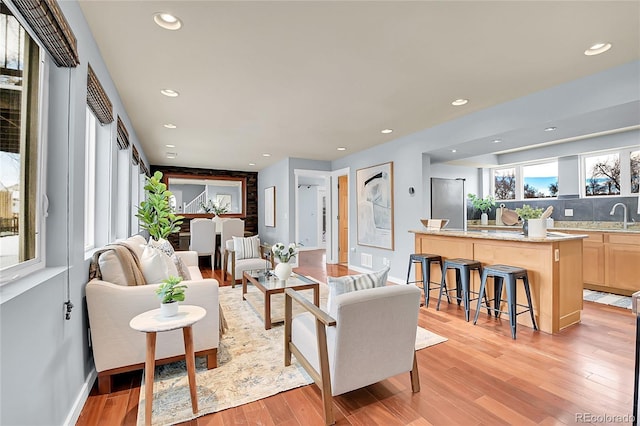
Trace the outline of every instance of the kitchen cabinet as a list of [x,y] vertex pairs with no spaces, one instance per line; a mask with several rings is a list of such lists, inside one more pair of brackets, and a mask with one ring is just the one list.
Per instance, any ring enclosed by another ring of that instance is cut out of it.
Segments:
[[609,292],[629,296],[634,292],[640,290],[640,251],[640,234],[636,233],[612,232],[589,232],[581,230],[563,230],[563,232],[588,235],[583,241],[583,271],[584,287],[593,290]]
[[617,234],[609,233],[605,235],[605,286],[617,290],[613,292],[630,295],[634,292],[640,290],[640,234]]

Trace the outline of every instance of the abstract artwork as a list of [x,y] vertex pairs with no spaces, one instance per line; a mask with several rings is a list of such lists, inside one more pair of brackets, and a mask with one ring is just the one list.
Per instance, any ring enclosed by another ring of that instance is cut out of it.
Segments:
[[264,218],[265,222],[265,226],[270,227],[275,227],[276,225],[275,219],[276,211],[275,186],[265,188],[264,193],[265,216]]
[[393,225],[394,221],[393,202],[393,162],[390,162],[357,170],[356,174],[357,206],[357,226],[358,244],[394,250],[394,242]]

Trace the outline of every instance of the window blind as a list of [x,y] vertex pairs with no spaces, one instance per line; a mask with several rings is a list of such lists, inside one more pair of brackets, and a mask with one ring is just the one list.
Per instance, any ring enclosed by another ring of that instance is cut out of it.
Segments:
[[110,100],[89,63],[88,67],[87,88],[87,102],[89,106],[98,119],[103,124],[108,124],[114,121],[112,109],[113,109],[112,104]]

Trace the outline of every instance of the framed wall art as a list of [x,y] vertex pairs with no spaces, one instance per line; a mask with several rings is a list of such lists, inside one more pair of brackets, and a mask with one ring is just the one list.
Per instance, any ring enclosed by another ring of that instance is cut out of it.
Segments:
[[265,209],[265,216],[264,218],[265,222],[265,226],[270,227],[275,227],[276,225],[275,221],[276,213],[275,186],[265,188],[264,192],[265,202],[264,201]]
[[394,237],[393,182],[393,162],[386,163],[356,170],[357,210],[357,230],[358,244],[392,250],[394,249]]

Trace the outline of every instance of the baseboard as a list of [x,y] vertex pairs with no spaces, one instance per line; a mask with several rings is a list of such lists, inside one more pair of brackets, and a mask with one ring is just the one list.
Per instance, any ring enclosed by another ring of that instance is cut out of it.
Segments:
[[83,385],[63,424],[65,426],[72,426],[76,424],[84,406],[88,398],[90,392],[97,377],[97,373],[95,369],[96,368],[92,368]]
[[[349,264],[348,267],[350,269],[360,273],[368,273],[375,272],[375,270],[373,270],[356,266]],[[406,279],[397,278],[395,277],[389,276],[388,275],[387,280],[396,284],[406,284]]]

